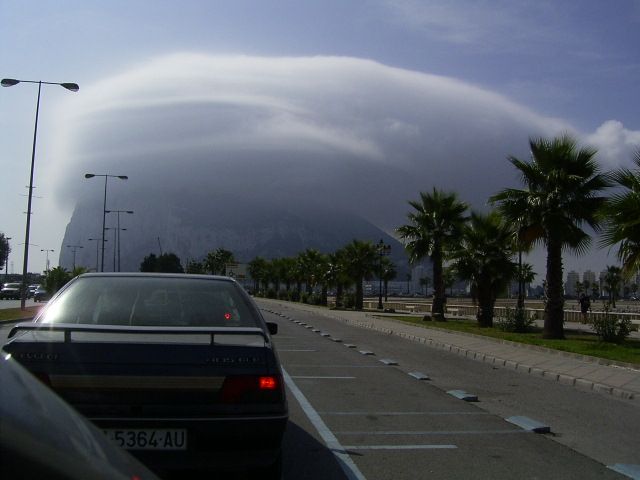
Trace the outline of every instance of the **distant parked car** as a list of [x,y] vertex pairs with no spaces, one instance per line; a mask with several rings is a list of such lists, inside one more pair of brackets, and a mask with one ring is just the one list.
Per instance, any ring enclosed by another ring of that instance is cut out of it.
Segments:
[[9,341],[3,349],[103,430],[108,438],[153,468],[174,470],[186,467],[216,470],[257,470],[259,479],[280,479],[282,466],[281,443],[289,416],[282,371],[271,336],[277,332],[277,323],[266,323],[255,303],[237,282],[230,278],[200,275],[95,273],[81,275],[64,286],[37,315],[33,322],[17,324],[9,334]]
[[32,298],[33,297],[36,290],[36,289],[41,286],[38,284],[32,284],[27,287],[27,293],[26,297],[28,298]]
[[21,287],[22,287],[21,283],[5,283],[0,292],[0,299],[12,299],[17,300],[21,298]]
[[50,296],[48,292],[44,286],[40,285],[35,291],[33,297],[35,302],[41,302],[49,300]]

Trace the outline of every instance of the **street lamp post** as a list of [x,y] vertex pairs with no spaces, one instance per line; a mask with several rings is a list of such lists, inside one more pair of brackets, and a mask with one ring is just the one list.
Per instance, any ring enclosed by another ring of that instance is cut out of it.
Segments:
[[76,253],[78,248],[84,248],[83,246],[79,245],[66,245],[67,248],[71,248],[73,253],[73,265],[72,270],[76,271],[75,270],[76,266]]
[[116,245],[119,241],[120,231],[122,230],[126,231],[128,229],[124,228],[111,227],[106,227],[105,230],[114,230],[114,234],[113,265],[113,271],[116,272]]
[[389,255],[391,250],[391,246],[383,243],[385,242],[381,239],[377,245],[377,249],[379,257],[379,296],[378,309],[381,310],[383,309],[382,294],[382,277],[383,273],[382,266],[382,259],[384,255]]
[[45,271],[47,272],[50,270],[49,265],[50,267],[49,260],[49,252],[54,252],[54,250],[52,249],[41,249],[41,252],[46,252],[46,267]]
[[101,238],[90,238],[87,240],[91,241],[95,241],[96,243],[96,264],[95,271],[98,272],[99,264],[99,248],[101,240]]
[[7,248],[5,262],[5,281],[8,281],[8,271],[9,249],[10,251],[8,241],[12,239],[12,237],[5,237],[5,239],[7,242]]
[[101,271],[104,271],[104,251],[105,249],[104,244],[106,240],[105,237],[105,228],[106,212],[107,188],[108,178],[118,178],[122,180],[127,180],[128,176],[124,175],[120,175],[100,174],[87,173],[84,178],[89,179],[95,177],[105,177],[104,196],[103,210],[102,233],[102,242],[101,265]]
[[25,310],[27,287],[28,260],[29,248],[30,224],[31,208],[33,192],[33,183],[37,133],[41,88],[42,84],[53,85],[59,85],[68,90],[75,92],[79,91],[79,86],[74,83],[63,83],[25,80],[21,80],[5,78],[1,80],[0,84],[4,87],[10,87],[20,83],[31,83],[38,84],[38,91],[36,107],[33,141],[30,174],[28,198],[26,227],[25,234],[23,267],[22,282],[21,305],[21,309]]
[[[119,272],[121,271],[120,252],[120,231],[125,229],[120,229],[120,213],[134,214],[134,211],[130,210],[106,210],[106,213],[117,213],[117,239],[116,237],[117,243],[117,271]],[[115,249],[114,254],[115,256]],[[115,272],[115,267],[114,270]]]

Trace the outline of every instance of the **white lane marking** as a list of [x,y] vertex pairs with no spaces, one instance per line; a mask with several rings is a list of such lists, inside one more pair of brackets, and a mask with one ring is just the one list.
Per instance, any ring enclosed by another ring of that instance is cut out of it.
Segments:
[[418,412],[341,412],[321,411],[320,414],[325,415],[348,416],[367,416],[371,415],[378,416],[410,416],[431,415],[435,416],[442,415],[490,415],[489,412]]
[[334,433],[337,435],[401,435],[407,436],[416,435],[484,435],[507,434],[515,434],[532,433],[525,430],[479,430],[477,431],[338,431]]
[[280,352],[317,352],[317,350],[311,349],[286,349],[278,348],[277,351]]
[[344,448],[347,450],[404,450],[427,449],[455,449],[459,448],[456,445],[446,444],[441,445],[437,444],[426,445],[381,445],[359,446],[345,446]]
[[296,399],[307,416],[316,429],[327,446],[333,453],[337,459],[338,463],[349,480],[366,480],[366,478],[361,472],[335,436],[327,426],[316,411],[297,386],[287,372],[283,368],[283,375],[287,386]]
[[357,377],[349,376],[291,376],[291,378],[296,379],[354,379]]
[[[333,365],[311,364],[293,364],[287,363],[287,367],[296,367],[319,368],[386,368],[381,365]],[[282,351],[279,348],[278,351]]]

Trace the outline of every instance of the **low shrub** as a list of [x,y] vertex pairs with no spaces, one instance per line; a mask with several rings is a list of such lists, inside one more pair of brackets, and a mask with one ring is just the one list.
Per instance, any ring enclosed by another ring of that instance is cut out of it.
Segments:
[[296,290],[291,290],[288,295],[288,299],[293,302],[297,302],[301,301],[301,297],[300,293]]
[[592,328],[603,342],[621,343],[630,335],[632,328],[632,322],[627,318],[619,317],[609,313],[609,308],[605,306],[604,315],[594,317],[592,323]]
[[535,322],[534,318],[528,318],[525,309],[514,309],[507,308],[505,312],[505,316],[496,319],[496,327],[504,332],[517,333],[525,333],[531,330],[531,328]]

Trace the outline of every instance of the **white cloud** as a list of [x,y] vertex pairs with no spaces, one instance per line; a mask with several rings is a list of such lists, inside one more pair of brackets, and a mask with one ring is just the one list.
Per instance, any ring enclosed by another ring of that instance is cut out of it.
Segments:
[[[109,206],[135,210],[139,228],[154,229],[178,195],[183,206],[189,202],[218,202],[232,209],[236,200],[261,205],[294,205],[305,202],[328,209],[350,210],[388,231],[406,221],[407,200],[416,199],[419,191],[434,187],[456,191],[476,208],[484,208],[488,196],[505,187],[519,184],[516,173],[505,157],[512,155],[528,158],[528,137],[553,136],[568,131],[581,140],[598,148],[610,165],[627,161],[640,133],[627,130],[618,122],[607,122],[591,135],[580,135],[566,122],[540,115],[496,93],[454,79],[389,67],[369,60],[337,57],[281,58],[184,54],[164,56],[84,89],[72,106],[61,112],[54,144],[43,170],[67,207],[102,201],[100,184],[81,179],[86,172],[129,175],[129,181],[109,183]],[[95,236],[98,221],[85,235]]]
[[609,120],[605,122],[592,133],[585,136],[585,139],[588,144],[598,149],[598,158],[606,168],[616,168],[622,166],[630,166],[634,153],[640,149],[640,131],[627,130],[621,122],[614,120]]
[[81,180],[83,172],[117,172],[130,175],[129,187],[142,195],[157,195],[157,188],[210,189],[220,192],[246,191],[247,184],[255,198],[281,197],[293,202],[298,194],[333,207],[348,207],[387,229],[404,220],[407,200],[416,198],[418,191],[435,187],[459,191],[464,198],[481,206],[489,195],[517,179],[506,159],[509,154],[525,154],[528,136],[551,135],[571,129],[567,123],[542,116],[495,93],[449,78],[393,68],[368,60],[340,57],[275,58],[239,56],[214,56],[186,53],[161,57],[84,89],[73,106],[62,112],[48,173],[58,187],[59,196],[69,204],[96,192]]

